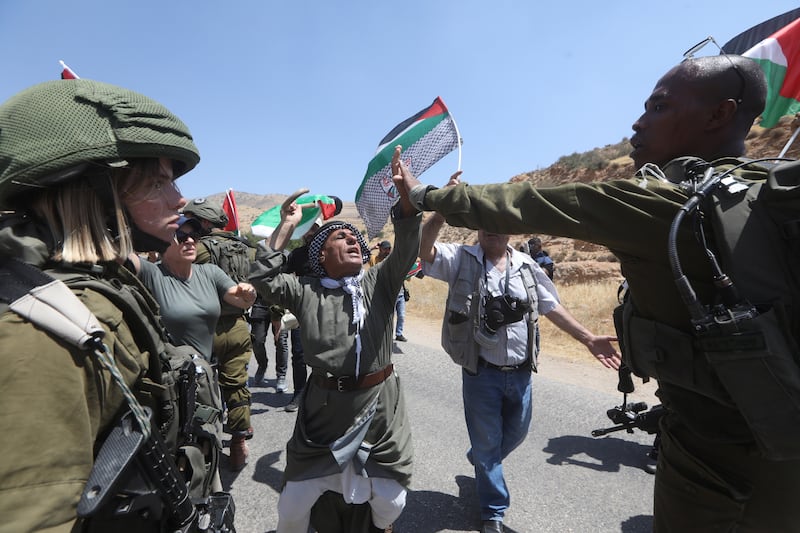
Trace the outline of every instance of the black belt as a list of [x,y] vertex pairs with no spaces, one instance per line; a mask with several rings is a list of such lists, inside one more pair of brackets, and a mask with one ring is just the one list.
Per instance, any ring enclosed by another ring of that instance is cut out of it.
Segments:
[[345,392],[373,387],[374,386],[386,380],[393,372],[393,364],[390,364],[377,371],[363,375],[358,378],[351,376],[328,377],[318,374],[314,374],[313,376],[317,385],[328,390],[335,390],[339,392]]
[[487,361],[483,358],[479,358],[478,362],[479,366],[490,368],[503,372],[510,372],[515,371],[521,369],[531,369],[530,361],[530,357],[523,362],[517,365],[496,365]]

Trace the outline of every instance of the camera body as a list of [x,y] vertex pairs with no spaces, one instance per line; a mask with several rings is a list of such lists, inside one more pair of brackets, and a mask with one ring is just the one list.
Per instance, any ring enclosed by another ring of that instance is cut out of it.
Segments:
[[475,334],[475,339],[477,343],[486,348],[493,348],[498,343],[497,333],[497,329],[502,326],[520,321],[529,310],[529,305],[519,298],[506,294],[495,296],[487,295],[483,297],[483,310],[481,317],[480,326]]

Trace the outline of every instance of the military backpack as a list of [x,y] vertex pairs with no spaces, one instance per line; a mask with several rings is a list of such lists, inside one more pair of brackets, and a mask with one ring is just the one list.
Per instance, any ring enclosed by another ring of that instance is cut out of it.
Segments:
[[[774,460],[800,459],[800,284],[800,161],[762,167],[764,179],[744,180],[731,172],[740,167],[758,168],[759,162],[728,159],[709,163],[688,157],[682,163],[688,179],[683,183],[690,197],[673,221],[668,250],[674,278],[691,317],[692,334],[637,316],[633,305],[625,304],[622,342],[624,360],[638,376],[653,376],[662,382],[675,384],[706,396],[741,413],[764,456]],[[700,302],[682,270],[675,236],[684,218],[697,220],[695,235],[705,249],[717,294],[714,301]]]

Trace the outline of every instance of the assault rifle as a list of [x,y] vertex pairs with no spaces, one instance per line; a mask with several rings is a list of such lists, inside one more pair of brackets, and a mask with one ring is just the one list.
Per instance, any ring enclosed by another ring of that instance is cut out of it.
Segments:
[[617,425],[608,428],[596,429],[591,432],[592,436],[597,437],[605,435],[613,432],[625,430],[629,433],[633,433],[634,429],[639,429],[651,434],[657,433],[660,418],[665,412],[664,407],[660,404],[653,407],[648,410],[648,406],[646,402],[637,402],[633,403],[626,403],[608,410],[607,415],[612,422]]
[[[185,480],[157,430],[146,436],[138,425],[132,412],[128,411],[113,429],[104,443],[96,460],[101,467],[93,468],[77,508],[78,516],[83,518],[96,517],[100,520],[114,520],[126,515],[149,515],[156,519],[163,515],[171,531],[178,533],[235,533],[234,520],[235,507],[230,494],[220,492],[211,494],[205,501],[194,502],[190,499]],[[150,417],[150,409],[143,406],[146,416]]]
[[634,429],[639,429],[651,434],[657,433],[660,418],[666,412],[661,404],[648,409],[647,402],[627,402],[627,395],[635,390],[632,378],[632,371],[623,362],[618,371],[619,380],[617,389],[623,393],[623,401],[621,405],[606,411],[608,418],[616,425],[606,428],[596,429],[591,432],[592,436],[597,437],[623,430],[632,434]]

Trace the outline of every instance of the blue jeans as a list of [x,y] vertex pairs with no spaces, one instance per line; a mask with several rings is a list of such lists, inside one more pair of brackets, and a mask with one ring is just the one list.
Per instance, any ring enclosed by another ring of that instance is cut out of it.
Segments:
[[395,331],[395,336],[402,336],[404,331],[405,311],[406,304],[402,290],[396,300],[395,307],[396,320]]
[[474,466],[477,492],[482,520],[502,520],[510,502],[510,496],[503,474],[502,460],[526,439],[532,417],[531,394],[531,371],[529,367],[507,372],[480,366],[476,375],[470,375],[466,370],[462,370],[462,390],[466,424],[472,448],[468,454]]

